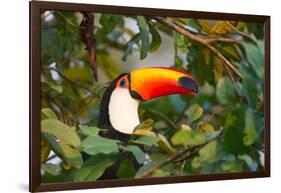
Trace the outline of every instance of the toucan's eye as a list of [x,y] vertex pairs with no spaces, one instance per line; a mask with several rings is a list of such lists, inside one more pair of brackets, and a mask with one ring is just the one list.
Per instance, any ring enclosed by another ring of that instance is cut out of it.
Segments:
[[120,82],[120,87],[125,88],[126,86],[126,80],[124,79],[123,78]]

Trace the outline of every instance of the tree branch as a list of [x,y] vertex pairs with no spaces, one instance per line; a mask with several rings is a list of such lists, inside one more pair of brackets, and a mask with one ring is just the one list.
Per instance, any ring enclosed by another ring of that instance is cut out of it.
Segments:
[[[176,24],[172,23],[168,21],[164,18],[163,17],[155,16],[156,17],[151,17],[158,22],[163,24],[186,37],[191,40],[196,42],[208,48],[213,54],[217,56],[222,63],[226,70],[227,69],[231,70],[231,73],[227,72],[230,77],[231,75],[231,79],[234,80],[238,80],[242,79],[242,75],[240,73],[233,65],[230,61],[221,54],[219,50],[218,50],[213,46],[210,44],[216,40],[223,40],[221,39],[215,39],[210,41],[210,40],[199,37],[195,35]],[[232,74],[236,76],[232,78]],[[226,41],[225,38],[224,41]],[[231,40],[226,40],[229,41]]]

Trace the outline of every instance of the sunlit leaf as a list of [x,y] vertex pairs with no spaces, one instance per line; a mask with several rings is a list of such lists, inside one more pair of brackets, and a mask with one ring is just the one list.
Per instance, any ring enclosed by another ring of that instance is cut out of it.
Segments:
[[149,131],[152,130],[153,126],[153,122],[155,122],[151,119],[148,119],[142,122],[134,128],[134,131],[141,130],[145,130]]
[[195,104],[191,105],[185,112],[185,115],[187,115],[189,122],[193,122],[201,117],[203,113],[203,111],[202,107],[198,106],[200,105]]
[[224,34],[228,33],[232,31],[232,29],[229,24],[231,23],[228,21],[217,21],[219,22],[215,22],[217,23],[211,28],[210,33],[215,34]]
[[44,108],[42,109],[41,110],[41,114],[42,114],[41,118],[42,120],[45,119],[58,119],[57,116],[53,110],[49,108]]
[[193,145],[197,145],[203,143],[204,143],[205,139],[203,134],[191,131],[186,130],[183,130],[176,132],[176,134],[172,136],[171,141],[174,145],[188,145],[192,146]]
[[50,153],[50,146],[46,139],[45,138],[41,138],[41,145],[40,158],[41,162],[44,162],[48,157]]
[[245,145],[250,145],[254,143],[257,138],[257,133],[256,129],[255,118],[254,113],[252,109],[247,109],[246,113],[245,114],[245,127],[243,140]]

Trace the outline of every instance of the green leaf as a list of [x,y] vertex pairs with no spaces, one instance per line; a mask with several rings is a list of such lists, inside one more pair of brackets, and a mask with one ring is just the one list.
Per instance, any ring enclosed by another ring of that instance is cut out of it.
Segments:
[[50,85],[51,89],[55,90],[57,93],[62,94],[63,92],[63,87],[60,85]]
[[58,165],[53,164],[49,163],[43,163],[45,164],[41,164],[41,168],[46,172],[54,176],[56,176],[60,174],[61,170],[60,166]]
[[53,110],[49,108],[44,108],[42,109],[41,110],[41,114],[42,114],[41,118],[42,120],[45,119],[58,119],[57,116]]
[[108,33],[112,31],[116,26],[118,24],[122,21],[122,16],[120,15],[111,14],[105,13],[106,14],[101,14],[100,20],[99,21],[102,26],[103,26],[102,31],[106,33]]
[[234,102],[235,98],[235,90],[234,86],[231,81],[228,77],[224,77],[220,79],[217,84],[216,95],[218,101],[222,104],[228,104]]
[[50,145],[47,140],[43,137],[41,137],[41,145],[40,158],[41,162],[44,162],[48,157],[50,153]]
[[139,27],[141,31],[144,30],[142,31],[147,31],[148,32],[149,31],[149,27],[145,17],[143,16],[137,16],[137,22]]
[[129,159],[125,159],[127,160],[122,161],[119,168],[117,172],[117,176],[120,178],[134,178],[136,171],[133,165]]
[[153,126],[153,122],[155,122],[151,119],[148,119],[142,122],[134,128],[134,131],[141,129],[142,130],[148,130],[148,131],[152,130]]
[[263,53],[264,43],[261,41],[257,41],[257,43],[258,45],[251,44],[253,43],[242,42],[243,47],[245,48],[246,56],[250,64],[254,70],[257,76],[262,80],[264,79],[264,51]]
[[192,146],[194,145],[198,145],[205,142],[205,139],[203,134],[201,133],[197,133],[193,131],[183,130],[176,132],[175,135],[172,136],[171,141],[174,145],[188,145]]
[[140,31],[141,48],[140,58],[141,60],[145,58],[147,55],[149,51],[150,47],[149,30],[149,26],[144,16],[137,16],[137,21]]
[[161,37],[159,33],[153,26],[149,24],[149,31],[152,36],[152,42],[151,40],[150,50],[148,51],[152,52],[156,52],[159,47],[160,47],[161,43]]
[[175,149],[174,149],[166,138],[166,137],[160,134],[158,134],[159,141],[157,142],[160,148],[162,149],[170,155],[174,155],[175,153]]
[[138,147],[134,145],[129,145],[124,148],[126,151],[132,152],[136,159],[139,164],[143,164],[145,160],[145,153]]
[[141,51],[140,58],[141,60],[145,58],[146,57],[148,53],[150,48],[149,33],[145,31],[141,31],[140,33],[141,45]]
[[126,50],[125,50],[123,55],[122,58],[123,61],[126,61],[129,54],[132,52],[134,44],[138,42],[141,38],[141,37],[140,33],[138,33],[134,35],[128,42],[126,46]]
[[141,137],[135,140],[131,140],[132,143],[144,145],[151,146],[155,144],[158,140],[158,137],[154,136],[144,136],[142,137]]
[[230,24],[229,21],[219,21],[211,28],[210,33],[213,34],[226,34],[232,31],[232,29],[229,24]]
[[98,153],[108,154],[116,152],[118,152],[118,146],[115,140],[113,140],[97,136],[88,136],[87,138],[83,140],[82,145],[83,150],[87,153],[91,155],[100,154]]
[[55,119],[46,119],[41,121],[41,131],[52,135],[56,137],[57,139],[58,140],[63,143],[66,144],[73,145],[71,146],[77,147],[81,144],[80,139],[75,130],[75,128],[72,128],[60,121]]
[[174,45],[175,43],[176,47],[180,47],[178,48],[185,47],[186,46],[185,41],[185,39],[183,35],[177,32],[173,31]]
[[100,130],[100,129],[96,127],[83,125],[79,125],[80,130],[83,135],[90,136],[97,136]]
[[256,129],[255,118],[253,110],[249,108],[246,112],[245,115],[245,121],[244,136],[243,138],[244,144],[248,146],[254,143],[258,136],[257,133]]
[[200,122],[197,126],[200,131],[207,132],[213,132],[214,131],[214,127],[208,122],[204,121],[205,122]]
[[217,141],[212,141],[204,146],[204,147],[200,149],[199,154],[198,156],[193,159],[191,164],[193,168],[198,168],[204,163],[212,163],[216,157],[217,151]]
[[79,182],[94,181],[101,177],[105,170],[107,168],[113,165],[115,160],[115,158],[113,155],[109,155],[99,154],[92,157],[88,160],[85,163],[77,172],[74,179],[75,182]]
[[58,144],[62,152],[64,157],[63,159],[70,165],[76,168],[80,168],[83,162],[82,156],[81,155],[79,151],[71,146],[66,144],[62,143],[59,142]]
[[201,117],[203,113],[203,111],[202,106],[201,108],[198,104],[195,104],[191,105],[185,112],[185,116],[186,114],[190,123],[193,122]]

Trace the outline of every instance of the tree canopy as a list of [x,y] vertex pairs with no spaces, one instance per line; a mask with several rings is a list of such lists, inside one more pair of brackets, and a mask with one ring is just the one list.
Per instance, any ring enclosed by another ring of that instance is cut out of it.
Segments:
[[[130,160],[123,160],[117,173],[118,178],[135,178],[224,173],[229,172],[264,171],[264,32],[262,23],[255,23],[187,18],[155,17],[128,15],[117,15],[105,13],[89,13],[93,18],[93,25],[90,29],[95,41],[86,46],[88,40],[83,39],[80,23],[86,16],[78,12],[46,11],[42,13],[41,38],[41,142],[41,161],[42,179],[43,183],[94,181],[98,179],[108,167],[114,164],[117,154],[124,151],[131,152],[142,167],[136,171]],[[128,144],[123,144],[121,141],[105,138],[98,135],[105,129],[97,127],[101,97],[108,83],[123,72],[142,67],[133,63],[128,66],[127,61],[148,62],[150,56],[157,54],[161,57],[167,57],[159,51],[166,41],[174,42],[166,46],[172,50],[170,54],[172,59],[165,65],[191,73],[199,83],[199,94],[195,97],[184,95],[173,95],[146,102],[140,106],[139,115],[142,121],[130,139]],[[91,156],[87,161],[83,161],[81,152],[85,152]]]

